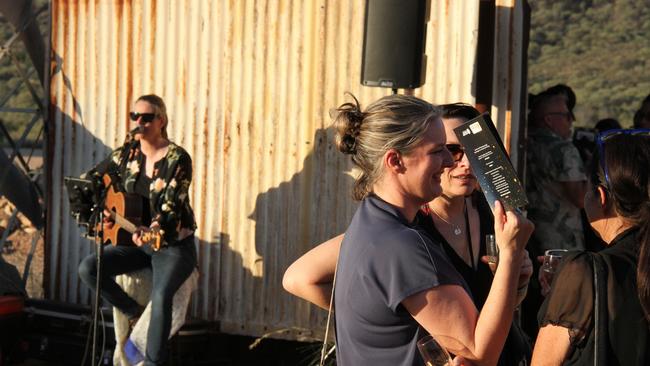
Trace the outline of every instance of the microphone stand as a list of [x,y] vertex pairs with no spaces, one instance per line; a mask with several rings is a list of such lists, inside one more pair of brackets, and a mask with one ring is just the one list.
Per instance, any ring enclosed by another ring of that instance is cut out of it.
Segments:
[[[96,280],[95,297],[93,306],[92,337],[92,342],[91,365],[94,365],[97,359],[97,346],[98,340],[97,333],[99,320],[99,316],[101,296],[101,287],[102,265],[103,249],[104,235],[103,237],[104,223],[104,212],[106,193],[108,191],[109,185],[103,193],[93,208],[93,215],[94,223],[93,227],[99,227],[98,232],[95,236],[96,268]],[[93,222],[92,218],[89,222]]]
[[[114,185],[117,180],[113,176],[110,183],[103,191],[100,198],[96,200],[96,203],[93,209],[93,216],[95,220],[94,228],[99,226],[99,235],[95,235],[96,259],[96,277],[95,300],[93,308],[93,334],[92,336],[93,342],[91,358],[93,366],[97,358],[97,334],[99,318],[101,295],[102,263],[104,248],[104,237],[103,233],[104,229],[104,210],[106,206],[105,201],[108,190]],[[128,155],[138,141],[133,138],[135,133],[139,131],[139,126],[128,133],[132,140],[127,143],[125,154],[121,158],[121,163],[118,169],[118,172],[124,171]],[[104,173],[109,175],[109,172]]]

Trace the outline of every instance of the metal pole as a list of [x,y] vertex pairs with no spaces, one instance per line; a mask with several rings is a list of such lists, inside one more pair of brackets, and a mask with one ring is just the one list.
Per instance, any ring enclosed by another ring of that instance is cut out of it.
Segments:
[[[102,270],[101,265],[103,253],[103,207],[98,205],[96,209],[100,210],[98,215],[100,228],[99,235],[95,237],[97,265],[96,272],[96,282],[95,301],[93,309],[93,333],[92,342],[91,365],[94,365],[97,355],[97,345],[98,341],[97,336],[97,331],[99,322],[99,318],[101,295],[101,272]],[[96,239],[99,238],[99,241]]]

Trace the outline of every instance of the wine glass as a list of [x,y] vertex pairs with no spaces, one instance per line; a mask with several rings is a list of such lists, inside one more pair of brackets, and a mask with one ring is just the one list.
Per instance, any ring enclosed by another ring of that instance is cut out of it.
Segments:
[[424,361],[426,366],[452,366],[452,360],[448,352],[438,343],[434,337],[430,335],[426,335],[426,336],[417,341],[417,346]]
[[540,283],[542,283],[542,291],[543,295],[546,295],[550,289],[551,284],[555,273],[559,267],[562,257],[568,250],[564,249],[550,249],[545,251],[545,253],[542,266],[541,265],[540,279]]
[[486,254],[488,258],[488,263],[493,265],[495,269],[498,262],[499,250],[495,240],[495,234],[487,234],[485,238],[486,248]]
[[552,279],[553,275],[557,270],[561,261],[562,257],[568,250],[564,249],[550,249],[545,251],[544,259],[542,266],[542,270],[550,275],[550,279]]

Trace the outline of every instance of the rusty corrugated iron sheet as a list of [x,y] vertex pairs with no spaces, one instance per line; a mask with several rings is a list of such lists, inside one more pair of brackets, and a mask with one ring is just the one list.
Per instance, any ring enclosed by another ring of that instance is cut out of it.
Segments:
[[[48,210],[48,297],[73,303],[89,303],[91,293],[79,283],[75,267],[93,249],[70,217],[61,178],[66,175],[79,175],[120,144],[126,132],[128,112],[136,96],[151,92],[161,95],[168,105],[170,138],[186,148],[193,157],[194,177],[190,196],[198,220],[197,243],[200,271],[199,289],[192,298],[192,316],[220,322],[223,331],[254,336],[289,328],[273,336],[297,338],[322,337],[325,313],[285,293],[280,285],[283,272],[292,261],[315,244],[344,231],[356,207],[349,197],[354,175],[349,161],[334,148],[328,110],[345,101],[344,92],[351,91],[364,105],[391,91],[359,86],[364,9],[362,1],[260,1],[75,1],[53,0],[52,5],[52,57],[50,81],[52,160],[48,173],[51,195]],[[426,84],[415,93],[435,103],[462,101],[473,103],[473,75],[477,33],[478,1],[432,1],[427,44],[428,58]]]

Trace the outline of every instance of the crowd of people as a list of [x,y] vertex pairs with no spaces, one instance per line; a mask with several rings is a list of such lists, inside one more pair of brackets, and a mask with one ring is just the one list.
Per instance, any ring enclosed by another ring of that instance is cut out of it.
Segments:
[[[572,140],[576,96],[568,86],[557,85],[532,98],[529,105],[526,188],[529,204],[526,217],[518,211],[505,210],[498,200],[491,211],[453,129],[479,114],[472,106],[461,104],[436,106],[415,97],[396,95],[382,97],[363,110],[357,100],[341,105],[335,120],[338,150],[350,156],[361,172],[355,184],[353,197],[361,203],[346,232],[317,246],[296,260],[285,272],[282,285],[289,292],[334,313],[338,365],[423,365],[415,345],[428,333],[454,356],[455,364],[480,365],[623,365],[645,365],[650,363],[648,325],[650,318],[650,173],[650,132],[643,123],[650,122],[650,95],[635,115],[634,129],[621,129],[614,119],[599,121],[593,150],[584,156]],[[541,260],[548,249],[567,249],[551,283],[539,274]],[[499,250],[498,264],[488,264],[485,237],[494,233]]]
[[[600,120],[592,150],[583,155],[571,139],[576,97],[571,88],[560,84],[533,97],[529,104],[526,189],[529,202],[527,214],[487,201],[454,129],[481,114],[472,106],[460,103],[437,106],[416,97],[396,94],[380,98],[363,109],[356,98],[338,107],[334,122],[339,150],[350,157],[361,173],[354,185],[353,198],[361,202],[346,232],[318,245],[295,261],[284,273],[284,289],[335,314],[337,364],[343,365],[423,365],[416,345],[427,333],[454,356],[456,364],[477,365],[645,365],[650,363],[650,242],[650,95],[645,99],[634,117],[634,129],[620,129],[615,120]],[[137,98],[130,116],[134,127],[127,140],[85,175],[101,190],[121,192],[140,206],[132,236],[126,239],[135,245],[107,247],[102,258],[100,276],[96,255],[85,257],[78,268],[81,280],[93,290],[99,283],[102,297],[128,317],[132,326],[143,312],[143,305],[136,302],[115,282],[114,276],[143,268],[152,268],[151,314],[144,357],[144,365],[164,364],[167,357],[166,342],[170,334],[173,295],[197,266],[193,232],[197,228],[187,192],[193,175],[190,154],[167,138],[168,117],[163,99],[153,94]],[[541,259],[547,249],[568,249],[551,282],[539,275]],[[106,233],[119,221],[114,206],[106,206],[100,231]],[[488,259],[487,237],[494,236],[499,250],[497,263]]]

